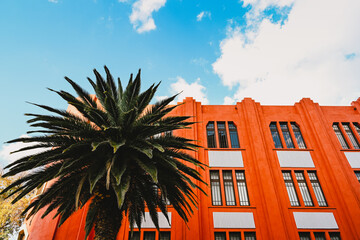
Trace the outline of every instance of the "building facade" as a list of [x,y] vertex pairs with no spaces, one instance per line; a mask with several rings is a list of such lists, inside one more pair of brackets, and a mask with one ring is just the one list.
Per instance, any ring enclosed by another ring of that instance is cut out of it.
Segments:
[[[264,106],[247,97],[234,105],[203,105],[191,98],[186,98],[181,106],[174,110],[173,115],[193,116],[192,121],[196,122],[191,129],[183,130],[172,133],[194,139],[203,147],[193,153],[196,158],[209,166],[204,172],[199,169],[208,184],[206,188],[207,196],[199,192],[199,205],[187,224],[169,207],[171,225],[159,214],[161,231],[157,232],[147,214],[141,233],[135,231],[132,239],[151,240],[201,240],[246,240],[265,239],[338,240],[343,239],[347,240],[360,239],[360,98],[347,106],[321,106],[306,97],[292,106]],[[87,205],[68,219],[60,228],[57,227],[58,219],[51,216],[41,219],[41,212],[28,222],[25,230],[28,240],[84,239],[84,228]],[[124,220],[117,239],[129,239],[129,224]],[[88,238],[93,239],[93,232]]]

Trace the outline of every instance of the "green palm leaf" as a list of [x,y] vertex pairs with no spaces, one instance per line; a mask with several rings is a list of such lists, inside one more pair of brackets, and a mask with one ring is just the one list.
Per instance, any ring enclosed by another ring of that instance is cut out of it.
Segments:
[[40,153],[23,157],[7,166],[8,172],[3,176],[11,176],[21,173],[28,172],[0,193],[16,195],[14,202],[45,183],[52,180],[55,182],[26,208],[27,217],[34,215],[42,208],[46,208],[42,218],[54,210],[60,218],[60,224],[67,220],[70,215],[80,207],[89,206],[86,219],[85,231],[87,236],[94,227],[96,239],[115,239],[123,217],[127,215],[131,230],[136,226],[140,229],[146,210],[158,229],[158,210],[168,219],[166,201],[170,202],[181,217],[186,221],[197,203],[197,189],[204,193],[199,184],[206,184],[196,169],[204,169],[203,164],[191,156],[187,151],[195,151],[198,147],[192,140],[165,133],[191,127],[193,122],[188,121],[189,117],[167,115],[178,106],[168,106],[176,97],[176,95],[148,106],[160,84],[151,86],[142,93],[140,71],[135,78],[131,77],[124,91],[119,78],[116,84],[108,68],[105,66],[106,78],[102,77],[100,73],[94,70],[96,81],[88,79],[96,95],[92,95],[69,78],[65,78],[75,91],[77,96],[65,91],[58,91],[50,89],[75,108],[78,113],[72,113],[44,105],[32,104],[48,111],[49,115],[27,113],[29,125],[37,129],[28,133],[39,135],[11,140],[7,143],[23,142],[33,144],[14,152],[27,151],[33,149],[41,149]]

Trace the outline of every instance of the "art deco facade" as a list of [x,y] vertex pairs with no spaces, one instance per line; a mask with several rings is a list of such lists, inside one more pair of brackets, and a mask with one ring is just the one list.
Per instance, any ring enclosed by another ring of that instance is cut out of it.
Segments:
[[[177,115],[194,116],[192,120],[198,122],[190,129],[173,133],[197,140],[202,147],[193,155],[210,167],[201,173],[208,183],[207,196],[199,193],[199,207],[186,225],[170,206],[171,226],[160,217],[161,232],[159,234],[146,214],[142,233],[135,232],[132,239],[151,240],[195,240],[199,239],[210,240],[244,240],[267,239],[336,240],[343,239],[347,240],[360,239],[360,98],[349,106],[321,106],[306,97],[292,106],[264,106],[248,98],[233,105],[203,105],[190,98],[186,98],[183,105],[179,106],[172,114]],[[52,219],[51,215],[41,220],[40,213],[27,223],[28,240],[84,239],[84,228],[86,213],[86,207],[76,213],[58,229],[57,224],[58,218]],[[125,221],[118,234],[118,239],[129,239],[129,225]]]

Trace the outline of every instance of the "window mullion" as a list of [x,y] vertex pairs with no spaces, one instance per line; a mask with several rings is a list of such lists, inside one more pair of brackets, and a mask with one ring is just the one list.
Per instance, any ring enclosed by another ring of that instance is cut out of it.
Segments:
[[358,146],[357,150],[358,149],[360,149],[360,137],[357,133],[357,129],[355,128],[354,124],[350,122],[349,125],[350,129],[352,133],[352,135],[354,138]]
[[305,206],[302,194],[300,189],[299,186],[297,179],[295,175],[295,173],[292,169],[290,172],[291,172],[291,176],[294,184],[294,189],[295,187],[296,194],[298,198],[299,204],[299,206]]
[[221,200],[222,204],[221,204],[222,206],[226,205],[225,191],[224,187],[223,176],[223,170],[219,170],[219,176],[220,184],[220,188],[224,189],[221,192],[220,190],[221,196]]
[[299,188],[304,204],[304,206],[309,207],[314,206],[314,204],[313,199],[314,199],[309,190],[309,182],[306,180],[305,171],[295,171],[296,181],[297,179],[297,184]]
[[233,175],[233,171],[231,170],[223,170],[222,174],[223,174],[224,193],[225,195],[226,205],[229,206],[235,206],[236,204],[234,189]]
[[279,122],[276,122],[277,131],[278,131],[280,139],[282,144],[282,148],[287,148],[286,142],[284,137],[283,134],[281,127]]
[[228,144],[227,139],[228,141],[226,134],[227,136],[226,126],[226,122],[222,121],[218,121],[216,125],[217,125],[217,129],[219,144],[219,148],[228,148]]
[[226,137],[228,145],[228,146],[226,147],[231,148],[231,144],[230,133],[229,128],[227,120],[226,122],[223,123],[225,123],[225,127]]
[[290,136],[293,140],[293,142],[294,148],[299,149],[299,144],[298,146],[297,140],[293,131],[293,129],[290,122],[287,122],[288,129],[290,134]]
[[283,179],[284,179],[285,187],[290,203],[291,206],[294,207],[300,206],[299,198],[297,193],[293,177],[292,176],[291,171],[282,171]]
[[295,148],[293,139],[292,138],[290,133],[289,126],[288,122],[280,122],[280,127],[282,135],[283,135],[286,147],[290,149],[294,149]]
[[314,206],[319,207],[319,203],[317,197],[315,193],[315,189],[313,188],[313,184],[312,184],[308,174],[308,171],[304,171],[305,180],[312,199],[313,199]]
[[[317,202],[318,203],[319,207],[327,207],[328,205],[323,191],[321,187],[319,179],[317,175],[316,171],[309,171],[307,174],[309,175],[309,180],[311,184],[311,188],[313,189]],[[310,176],[311,174],[311,178]],[[310,172],[310,175],[309,173]],[[319,202],[320,201],[322,202]]]
[[342,124],[343,123],[339,123],[338,125],[339,129],[341,132],[346,143],[349,148],[350,149],[354,149],[354,148],[349,137]]

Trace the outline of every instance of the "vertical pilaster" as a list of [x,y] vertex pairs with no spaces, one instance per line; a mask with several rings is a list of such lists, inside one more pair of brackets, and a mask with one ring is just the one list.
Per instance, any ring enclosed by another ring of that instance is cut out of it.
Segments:
[[328,201],[329,207],[334,209],[334,214],[337,219],[343,239],[351,239],[355,236],[360,240],[360,230],[358,226],[360,226],[360,204],[355,195],[351,184],[346,176],[345,169],[346,169],[344,156],[342,154],[337,148],[337,143],[333,141],[334,135],[331,123],[326,118],[319,105],[308,98],[304,98],[296,106],[299,111],[304,118],[305,127],[307,128],[310,134],[314,151],[316,169],[323,178],[320,179],[325,195],[330,201]]
[[254,182],[248,184],[257,192],[256,203],[256,209],[258,217],[259,227],[263,239],[291,239],[284,220],[284,215],[281,209],[281,201],[279,203],[278,192],[274,178],[274,167],[271,162],[273,159],[272,154],[268,149],[265,130],[266,128],[261,111],[260,105],[255,103],[253,99],[245,98],[242,102],[237,104],[239,110],[239,114],[243,116],[244,123],[246,127],[247,142],[245,144],[247,158],[246,167],[249,171]]

